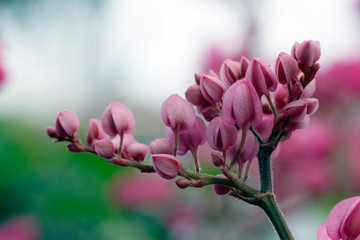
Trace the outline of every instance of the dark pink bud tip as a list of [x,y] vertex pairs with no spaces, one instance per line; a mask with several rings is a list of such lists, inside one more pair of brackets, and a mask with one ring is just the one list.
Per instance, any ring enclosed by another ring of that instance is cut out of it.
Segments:
[[47,133],[50,138],[58,138],[58,135],[55,128],[51,127],[47,127],[46,129]]
[[153,165],[158,175],[163,178],[168,180],[173,179],[177,176],[180,169],[182,165],[179,159],[174,156],[167,154],[153,154],[152,157]]
[[76,114],[70,111],[66,110],[60,112],[57,116],[55,124],[56,126],[56,131],[59,137],[73,137],[79,127],[79,120]]
[[[214,193],[218,195],[223,195],[228,194],[231,190],[232,192],[232,188],[227,186],[215,184],[213,187]],[[219,174],[215,177],[226,178],[224,175],[220,174]]]
[[177,179],[179,180],[175,180],[177,181],[175,182],[177,186],[181,189],[185,189],[190,186],[192,182],[190,181],[192,180],[182,179]]
[[216,152],[212,152],[211,155],[211,159],[214,165],[214,166],[218,167],[223,166],[225,165],[225,161],[224,157],[220,154]]
[[230,86],[238,80],[239,80],[244,77],[243,76],[241,73],[241,67],[239,62],[233,61],[229,59],[226,59],[223,63],[220,70],[220,76],[221,80],[229,86]]
[[307,40],[309,41],[304,41],[296,46],[294,50],[294,52],[295,56],[299,63],[301,63],[308,67],[310,67],[319,60],[319,59],[321,55],[320,45],[318,41],[317,41]]
[[108,139],[102,139],[104,140],[100,140],[95,143],[95,150],[98,155],[104,158],[111,158],[115,156],[115,147],[112,141]]
[[105,110],[102,116],[101,121],[101,125],[105,133],[109,135],[110,136],[116,136],[117,134],[122,135],[126,133],[130,133],[134,130],[135,122],[134,117],[131,111],[124,105],[117,102],[112,102]]
[[184,130],[188,129],[192,127],[195,121],[195,111],[192,105],[187,101],[176,94],[173,94],[167,99],[163,102],[161,109],[161,116],[163,121],[165,125],[173,129],[179,128],[179,130]]

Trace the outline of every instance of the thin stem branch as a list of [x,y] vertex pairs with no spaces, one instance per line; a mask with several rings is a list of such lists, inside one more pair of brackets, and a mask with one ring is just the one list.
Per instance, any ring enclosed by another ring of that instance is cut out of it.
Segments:
[[246,124],[242,127],[242,132],[241,141],[238,149],[235,155],[230,164],[230,169],[234,165],[238,158],[242,150],[245,143],[246,138],[248,129],[249,128],[249,124],[248,123]]
[[266,95],[267,100],[273,113],[275,121],[277,121],[278,118],[276,110],[272,101],[270,95]]

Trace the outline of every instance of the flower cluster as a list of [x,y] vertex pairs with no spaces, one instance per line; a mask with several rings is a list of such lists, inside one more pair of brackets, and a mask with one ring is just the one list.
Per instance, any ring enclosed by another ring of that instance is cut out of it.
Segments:
[[[161,117],[166,127],[166,137],[153,140],[148,146],[135,140],[132,134],[135,124],[134,116],[126,106],[116,102],[111,103],[105,110],[100,120],[92,119],[86,137],[86,144],[82,144],[76,132],[79,127],[79,120],[74,113],[66,110],[59,113],[55,122],[55,128],[47,128],[48,135],[60,141],[69,141],[68,149],[73,152],[88,152],[96,154],[110,162],[121,166],[138,168],[143,172],[156,172],[160,177],[171,180],[180,175],[176,182],[178,188],[201,187],[214,184],[214,192],[219,195],[229,194],[252,204],[260,206],[269,214],[269,202],[274,202],[270,158],[280,141],[290,138],[293,131],[305,127],[310,121],[310,115],[314,114],[319,105],[318,99],[312,97],[315,90],[314,78],[319,68],[320,46],[318,42],[309,40],[301,43],[295,43],[290,54],[281,53],[272,64],[260,58],[248,59],[242,56],[241,61],[225,60],[222,65],[219,74],[211,70],[208,74],[195,74],[195,83],[189,87],[185,93],[186,100],[175,93],[163,102],[161,109]],[[198,147],[206,142],[212,149],[209,157],[222,174],[211,176],[202,174],[198,154]],[[251,162],[257,156],[259,161],[260,179],[261,190],[256,190],[246,184]],[[184,166],[178,157],[188,152],[192,154],[195,166],[193,171]],[[151,154],[152,165],[143,164],[149,150]],[[280,237],[284,234],[291,235],[288,230],[282,231],[278,228]],[[271,195],[261,195],[269,192]]]
[[[320,47],[318,42],[309,40],[301,43],[295,43],[290,55],[282,52],[272,64],[260,58],[248,59],[243,56],[239,62],[228,59],[223,62],[219,75],[212,70],[207,74],[195,74],[195,84],[189,87],[185,93],[187,101],[175,93],[162,103],[161,116],[166,128],[167,138],[154,139],[148,146],[135,140],[131,133],[134,129],[135,121],[132,112],[125,106],[116,102],[111,103],[104,112],[100,120],[92,119],[86,137],[87,146],[82,144],[76,132],[79,127],[79,120],[74,113],[66,110],[59,113],[56,119],[55,128],[48,127],[47,131],[49,136],[60,141],[71,141],[67,148],[73,152],[90,152],[98,155],[113,163],[123,166],[134,166],[147,171],[138,164],[143,162],[149,150],[152,156],[153,168],[162,177],[166,179],[172,179],[179,175],[186,178],[177,180],[177,185],[182,188],[193,186],[201,187],[203,183],[191,181],[187,170],[177,156],[191,152],[194,159],[196,174],[201,170],[197,152],[199,146],[207,142],[212,149],[211,158],[215,164],[223,173],[220,178],[233,178],[231,171],[234,165],[238,165],[237,176],[246,180],[250,163],[258,154],[260,145],[266,143],[274,150],[280,140],[289,138],[293,130],[305,127],[309,122],[309,116],[317,110],[319,103],[317,99],[312,97],[314,90],[314,77],[319,68]],[[215,190],[216,193],[227,193],[231,190],[222,191]],[[248,163],[247,169],[243,170],[244,163]],[[202,117],[196,116],[195,108]]]

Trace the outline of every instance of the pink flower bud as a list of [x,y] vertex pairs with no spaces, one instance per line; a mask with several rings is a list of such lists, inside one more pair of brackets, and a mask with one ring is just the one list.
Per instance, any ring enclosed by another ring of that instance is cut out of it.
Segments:
[[217,108],[213,106],[209,106],[204,108],[199,112],[202,114],[205,119],[205,120],[210,121],[214,119],[216,117],[217,117],[221,115],[221,113],[218,108]]
[[185,130],[190,128],[194,125],[195,119],[195,111],[192,105],[187,101],[182,98],[176,94],[172,94],[168,99],[163,102],[161,109],[161,116],[163,121],[165,125],[173,129],[179,128],[181,130]]
[[283,111],[284,115],[288,117],[292,120],[297,121],[302,120],[305,116],[307,109],[307,105],[305,101],[301,100],[298,100],[291,102],[284,107]]
[[[330,239],[334,239],[338,240],[343,239],[359,239],[360,235],[360,227],[359,229],[360,221],[360,197],[359,196],[347,199],[340,202],[334,206],[329,215],[326,222],[326,229],[323,224],[319,226],[317,233],[318,239],[323,240]],[[328,236],[330,238],[325,238]]]
[[76,114],[70,111],[65,110],[60,112],[57,116],[55,124],[56,124],[56,131],[59,137],[73,137],[79,127],[79,120]]
[[[231,187],[217,184],[216,183],[213,187],[214,193],[218,195],[223,195],[228,194],[231,190],[232,192],[232,188]],[[216,177],[223,178],[227,178],[223,175],[221,174],[217,174],[219,175],[216,175]]]
[[259,96],[264,95],[268,96],[269,95],[269,91],[275,91],[277,87],[278,84],[277,79],[275,74],[268,64],[262,59],[258,58],[254,58],[250,63],[245,76],[247,78],[252,82],[255,89]]
[[307,110],[306,114],[307,114],[311,115],[315,113],[319,107],[319,100],[316,98],[309,98],[305,99],[305,100],[307,104]]
[[169,139],[165,138],[160,138],[153,140],[149,145],[150,153],[153,154],[172,154],[173,152],[173,144]]
[[102,139],[108,139],[109,137],[103,130],[101,126],[101,122],[99,120],[95,119],[91,119],[88,131],[86,135],[86,141],[88,145],[89,146],[94,147],[95,142]]
[[115,156],[115,147],[112,141],[108,139],[103,139],[96,142],[94,148],[95,148],[95,152],[100,156],[104,158],[111,158]]
[[126,133],[130,133],[134,130],[135,122],[134,117],[131,111],[124,105],[117,102],[112,102],[105,110],[102,116],[101,121],[101,125],[105,133],[109,135],[110,136],[116,136],[117,134],[122,135]]
[[203,96],[209,103],[215,103],[219,102],[222,98],[226,90],[226,86],[219,79],[209,75],[202,75],[202,77],[200,80],[200,89]]
[[185,93],[185,96],[188,101],[194,105],[203,105],[207,103],[207,102],[203,96],[200,89],[200,86],[195,84],[190,86]]
[[315,81],[311,81],[308,85],[307,84],[303,92],[301,97],[304,98],[309,98],[313,96],[315,92],[316,88],[316,83]]
[[185,155],[187,151],[191,151],[192,153],[196,153],[199,145],[201,145],[205,143],[206,139],[206,126],[202,119],[198,117],[197,116],[194,124],[193,127],[185,131],[179,133],[178,153],[180,155]]
[[224,157],[220,154],[216,152],[212,152],[211,155],[211,159],[214,165],[214,166],[218,167],[223,166],[225,165],[225,161]]
[[140,162],[144,161],[145,158],[148,152],[148,146],[145,144],[140,143],[136,142],[128,145],[126,145],[126,150],[134,160]]
[[227,149],[231,146],[236,142],[238,132],[234,125],[231,125],[225,121],[223,117],[216,117],[211,121],[207,127],[206,134],[207,141],[210,147],[216,150],[223,151]]
[[192,182],[190,181],[192,180],[182,179],[184,178],[176,180],[176,182],[175,182],[177,186],[181,189],[185,189],[190,186]]
[[261,121],[262,117],[262,109],[259,97],[258,96],[252,83],[247,79],[242,79],[233,84],[226,92],[224,96],[222,109],[224,118],[228,123],[232,124],[236,124],[240,129],[244,124],[248,123],[251,125],[256,125]]
[[241,74],[241,72],[240,63],[229,59],[226,59],[223,63],[220,70],[220,77],[223,82],[230,86],[238,80],[239,80],[244,77]]
[[291,131],[298,129],[302,129],[306,127],[310,124],[310,119],[309,115],[305,115],[305,117],[301,119],[295,119],[297,120],[292,119],[292,121],[288,128],[288,130],[292,130]]
[[282,52],[282,54],[281,52],[276,60],[275,67],[275,71],[279,81],[282,84],[286,84],[291,82],[296,76],[299,70],[297,61],[292,57],[286,53]]
[[173,179],[177,176],[180,169],[182,165],[179,159],[172,155],[166,154],[156,154],[152,155],[152,160],[154,168],[158,175],[163,178],[168,180]]
[[310,67],[319,60],[321,54],[320,45],[318,41],[306,40],[308,41],[303,41],[302,43],[294,45],[294,54],[299,63],[301,63],[308,67]]
[[46,129],[47,133],[50,138],[58,138],[58,135],[55,128],[51,127],[47,127]]

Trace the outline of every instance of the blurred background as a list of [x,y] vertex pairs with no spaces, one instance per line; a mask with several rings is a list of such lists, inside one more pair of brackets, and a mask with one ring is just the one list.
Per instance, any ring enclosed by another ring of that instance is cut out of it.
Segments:
[[[289,53],[295,41],[318,40],[322,47],[321,69],[317,79],[317,96],[320,100],[320,108],[308,128],[296,131],[291,139],[281,145],[281,153],[274,160],[275,189],[281,206],[297,239],[314,239],[317,226],[324,221],[333,205],[341,199],[360,194],[360,0],[307,0],[299,1],[277,0],[266,1],[256,0],[153,0],[0,0],[0,240],[75,239],[134,240],[223,239],[278,239],[261,210],[234,199],[214,195],[211,188],[178,190],[173,181],[165,181],[154,175],[140,175],[137,171],[113,166],[96,156],[66,152],[65,143],[51,144],[44,127],[53,126],[58,111],[68,109],[77,113],[81,122],[80,137],[84,139],[90,118],[100,118],[105,107],[112,101],[119,101],[127,105],[133,112],[136,120],[135,139],[148,145],[152,139],[166,136],[160,116],[161,103],[173,92],[183,96],[188,86],[194,83],[193,74],[206,72],[210,69],[217,71],[225,58],[239,60],[242,55],[249,57],[261,57],[272,63],[281,51]],[[204,170],[209,173],[217,174],[206,158],[202,159]],[[253,185],[258,184],[255,172],[252,177]]]

